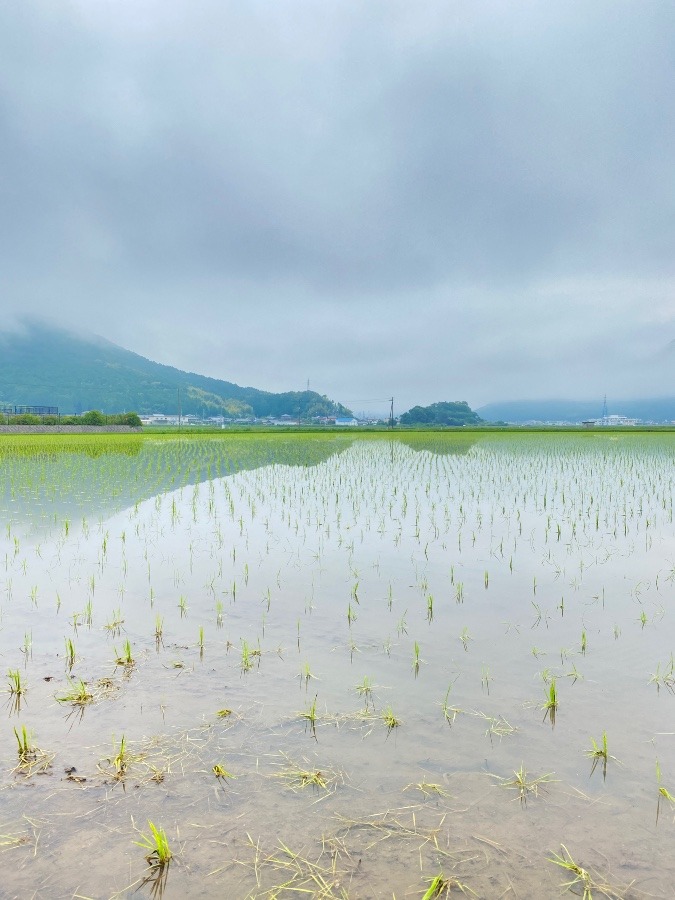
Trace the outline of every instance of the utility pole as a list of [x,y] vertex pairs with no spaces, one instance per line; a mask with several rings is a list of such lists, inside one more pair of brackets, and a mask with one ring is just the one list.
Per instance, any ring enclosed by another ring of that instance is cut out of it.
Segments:
[[393,430],[394,426],[394,399],[393,396],[390,400],[390,413],[388,427]]
[[181,409],[181,405],[180,386],[177,390],[178,396],[178,427],[179,433],[181,430],[181,422],[182,418]]

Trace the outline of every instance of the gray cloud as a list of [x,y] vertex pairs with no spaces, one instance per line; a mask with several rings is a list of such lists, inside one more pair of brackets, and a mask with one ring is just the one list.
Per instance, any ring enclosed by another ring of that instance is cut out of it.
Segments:
[[165,362],[273,390],[294,387],[310,378],[315,388],[345,399],[397,394],[403,406],[441,399],[487,400],[526,396],[660,390],[657,374],[646,375],[645,363],[673,336],[674,150],[673,108],[675,8],[671,2],[458,2],[254,2],[129,0],[45,2],[5,5],[0,12],[0,281],[5,315],[48,312]]

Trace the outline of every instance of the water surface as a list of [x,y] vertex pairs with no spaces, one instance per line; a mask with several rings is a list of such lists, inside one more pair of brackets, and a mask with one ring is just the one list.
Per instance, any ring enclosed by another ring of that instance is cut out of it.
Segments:
[[[0,747],[0,825],[4,897],[151,896],[269,897],[283,882],[331,897],[421,897],[439,871],[482,897],[556,897],[571,875],[549,861],[563,846],[610,897],[670,897],[675,870],[671,854],[674,809],[659,787],[675,793],[672,609],[675,574],[673,495],[675,442],[670,435],[578,435],[330,437],[283,435],[71,443],[3,442],[0,458],[2,663],[27,689],[19,696],[9,693]],[[150,872],[137,841],[150,820],[164,828],[175,855],[164,881],[141,882]],[[18,770],[15,728],[25,725],[44,756]],[[59,701],[81,681],[95,699],[83,706]],[[113,761],[125,737],[126,769],[117,773]],[[608,763],[589,757],[607,735]],[[519,770],[529,789],[522,795],[512,781]],[[558,706],[544,709],[554,682]],[[216,778],[214,764],[234,777]]]

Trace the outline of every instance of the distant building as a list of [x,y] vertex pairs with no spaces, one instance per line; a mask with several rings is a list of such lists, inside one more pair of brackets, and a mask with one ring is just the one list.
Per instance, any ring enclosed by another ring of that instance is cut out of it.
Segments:
[[636,426],[641,420],[635,418],[631,418],[621,415],[611,414],[613,415],[606,415],[598,419],[591,419],[582,421],[582,425],[586,427],[623,427]]
[[335,425],[339,427],[356,427],[359,423],[357,419],[353,417],[336,417],[335,421]]
[[599,420],[598,424],[605,426],[635,426],[639,420],[634,418],[629,418],[622,415],[616,415],[608,415]]

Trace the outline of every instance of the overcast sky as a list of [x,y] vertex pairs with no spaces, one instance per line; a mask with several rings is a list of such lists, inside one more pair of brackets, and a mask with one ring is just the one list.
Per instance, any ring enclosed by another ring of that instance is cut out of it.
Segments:
[[27,312],[98,333],[142,355],[192,371],[272,390],[312,388],[359,409],[393,393],[398,413],[416,403],[465,399],[474,407],[489,401],[553,396],[586,398],[675,394],[654,363],[675,335],[675,2],[671,0],[431,0],[396,2],[373,0],[9,0],[0,7],[0,285],[4,322]]

